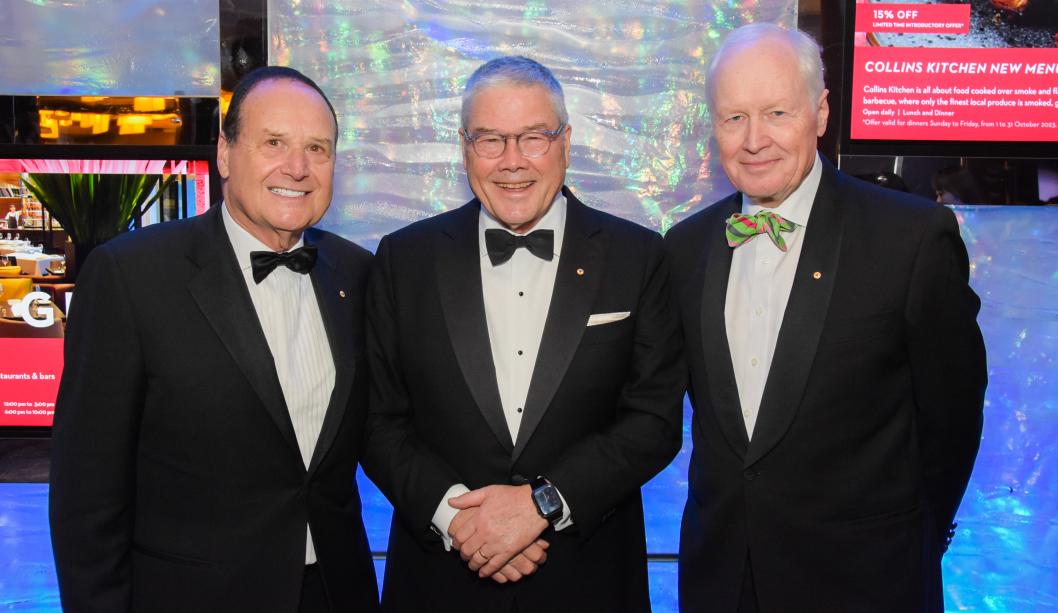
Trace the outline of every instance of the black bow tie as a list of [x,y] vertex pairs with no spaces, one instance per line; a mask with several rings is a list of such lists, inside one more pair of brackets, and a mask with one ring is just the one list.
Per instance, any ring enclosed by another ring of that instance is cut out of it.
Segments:
[[282,254],[269,251],[255,251],[250,253],[253,277],[256,283],[260,283],[278,266],[282,265],[297,273],[304,274],[310,272],[316,261],[317,255],[317,248],[313,246],[305,246]]
[[537,230],[525,235],[517,235],[501,229],[490,229],[485,231],[485,240],[487,252],[494,267],[509,260],[517,249],[524,246],[531,254],[548,261],[553,260],[554,230]]

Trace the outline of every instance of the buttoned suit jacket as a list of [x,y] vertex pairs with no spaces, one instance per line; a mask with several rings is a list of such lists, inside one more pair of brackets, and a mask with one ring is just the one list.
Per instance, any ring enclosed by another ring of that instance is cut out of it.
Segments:
[[842,174],[825,161],[751,441],[746,435],[723,316],[733,250],[725,243],[725,219],[741,210],[741,195],[732,195],[676,225],[666,237],[673,269],[673,286],[685,332],[693,415],[689,494],[683,518],[680,549],[680,602],[682,611],[736,611],[747,555],[751,561],[761,611],[791,613],[815,611],[942,611],[940,563],[948,532],[971,471],[981,436],[983,394],[986,381],[984,346],[976,320],[980,302],[968,285],[968,257],[952,211],[925,200],[867,184]]
[[[587,207],[564,189],[568,201],[564,239],[551,302],[517,440],[511,438],[500,401],[484,310],[478,233],[479,201],[414,224],[383,238],[377,252],[368,295],[369,349],[373,380],[365,470],[395,506],[382,599],[385,611],[492,611],[531,610],[593,612],[645,611],[649,609],[643,517],[639,487],[673,458],[681,443],[681,401],[685,384],[677,322],[670,301],[662,239],[655,232]],[[500,585],[470,572],[455,551],[446,552],[431,526],[432,516],[451,484],[463,483],[472,489],[492,484],[510,484],[518,477],[548,476],[569,503],[575,525],[559,532],[545,531],[549,558],[536,573],[514,584]],[[628,311],[632,316],[615,323],[586,327],[590,314]]]
[[206,612],[211,611],[296,612],[305,562],[306,523],[311,527],[318,562],[332,606],[339,611],[377,610],[377,588],[361,516],[354,471],[361,447],[368,386],[363,347],[363,291],[371,254],[333,234],[309,228],[304,234],[305,244],[318,247],[318,259],[311,276],[336,369],[335,384],[310,465],[304,465],[270,352],[217,206],[196,218],[157,225],[120,236],[94,250],[80,274],[66,335],[65,364],[54,421],[50,519],[62,604],[66,611]]

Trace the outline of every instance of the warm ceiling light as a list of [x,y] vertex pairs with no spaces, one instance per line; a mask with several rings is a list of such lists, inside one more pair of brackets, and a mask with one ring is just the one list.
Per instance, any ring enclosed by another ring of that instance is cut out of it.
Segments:
[[164,111],[166,103],[166,98],[150,97],[135,97],[133,101],[133,109],[137,112],[151,112]]
[[105,113],[100,113],[96,114],[93,114],[94,116],[91,127],[92,127],[92,134],[95,135],[106,133],[109,129],[110,125],[110,115]]
[[119,127],[119,135],[140,134],[145,134],[147,125],[152,122],[151,118],[139,115],[125,115],[117,117],[117,123]]
[[57,139],[59,135],[59,128],[57,120],[55,119],[52,111],[46,110],[39,110],[40,122],[40,138],[45,139]]
[[222,117],[226,115],[234,92],[223,91],[222,89],[220,100],[220,112]]

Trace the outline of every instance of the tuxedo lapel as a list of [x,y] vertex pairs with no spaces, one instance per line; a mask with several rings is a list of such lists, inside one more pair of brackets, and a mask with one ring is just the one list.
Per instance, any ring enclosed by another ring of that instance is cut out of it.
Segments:
[[733,249],[727,245],[724,223],[729,216],[741,210],[741,195],[737,194],[715,205],[718,209],[715,221],[711,225],[708,236],[704,237],[706,258],[701,297],[701,338],[703,357],[709,385],[710,402],[722,431],[732,448],[739,457],[744,457],[749,444],[732,363],[729,341],[726,330],[725,311],[727,289],[733,254]]
[[488,332],[481,278],[478,233],[479,202],[474,200],[452,214],[443,230],[435,239],[436,269],[442,309],[450,340],[462,373],[478,408],[499,442],[509,451],[514,448],[500,398]]
[[311,274],[314,289],[335,367],[335,383],[316,445],[308,469],[311,474],[316,468],[333,442],[347,408],[350,391],[355,374],[355,356],[352,351],[356,344],[354,324],[351,305],[346,303],[359,293],[359,288],[343,287],[338,283],[337,263],[329,252],[318,245],[316,233],[310,230],[305,233],[305,244],[319,247],[318,258]]
[[753,436],[745,462],[747,467],[763,457],[786,433],[799,407],[823,328],[836,276],[843,231],[843,211],[838,196],[836,171],[825,161],[823,173],[806,229],[802,249],[762,398]]
[[563,188],[567,203],[564,237],[551,301],[513,455],[512,463],[516,461],[546,412],[576,352],[587,325],[603,273],[606,244],[599,219],[567,189]]
[[201,268],[188,284],[189,292],[216,333],[259,397],[264,407],[299,460],[301,455],[269,348],[230,242],[224,229],[220,206],[215,206],[211,210],[195,219],[195,240],[189,257]]

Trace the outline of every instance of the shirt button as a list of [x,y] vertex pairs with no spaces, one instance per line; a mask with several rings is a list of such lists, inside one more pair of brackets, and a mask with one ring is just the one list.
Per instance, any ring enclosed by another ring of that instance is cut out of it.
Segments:
[[757,306],[755,310],[755,314],[758,316],[762,315],[765,309],[761,306]]
[[523,408],[520,407],[515,410],[519,413],[521,413],[523,412]]
[[518,350],[517,353],[519,355],[523,355],[523,351],[522,350]]
[[519,291],[518,294],[519,297],[524,296],[524,291]]
[[750,361],[750,362],[752,366],[756,366],[759,364],[759,360],[756,358],[752,358]]
[[770,264],[770,260],[766,259],[761,260],[761,262],[762,265],[766,265]]

